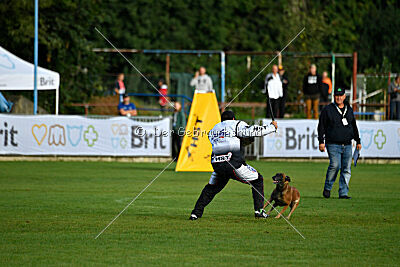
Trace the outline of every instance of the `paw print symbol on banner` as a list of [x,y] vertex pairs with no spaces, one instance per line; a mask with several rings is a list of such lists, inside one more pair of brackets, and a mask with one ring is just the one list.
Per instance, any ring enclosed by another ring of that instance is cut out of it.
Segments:
[[98,133],[95,129],[93,125],[89,125],[85,132],[84,133],[84,139],[87,144],[89,147],[93,147],[95,143],[98,139]]
[[376,147],[380,150],[382,150],[384,145],[386,142],[386,136],[380,128],[377,132],[377,133],[374,137],[374,143],[378,146]]

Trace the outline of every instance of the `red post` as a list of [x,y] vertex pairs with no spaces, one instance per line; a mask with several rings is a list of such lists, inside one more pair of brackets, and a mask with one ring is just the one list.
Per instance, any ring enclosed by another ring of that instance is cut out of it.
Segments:
[[357,105],[354,101],[356,100],[357,95],[357,52],[353,52],[353,100],[353,111],[356,111]]
[[167,54],[166,57],[166,64],[165,75],[166,83],[169,89],[170,87],[170,54]]

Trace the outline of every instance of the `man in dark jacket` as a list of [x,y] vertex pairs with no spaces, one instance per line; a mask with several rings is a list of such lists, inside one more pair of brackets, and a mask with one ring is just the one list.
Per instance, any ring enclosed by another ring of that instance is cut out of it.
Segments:
[[313,113],[315,119],[318,119],[318,113],[319,100],[322,89],[322,81],[321,76],[317,74],[317,69],[315,64],[312,64],[310,67],[309,73],[304,77],[303,82],[303,91],[305,99],[306,105],[307,119],[311,119],[311,106],[313,109]]
[[327,171],[323,195],[326,199],[330,197],[330,193],[340,168],[339,191],[339,198],[344,199],[351,199],[348,195],[349,187],[349,183],[351,175],[352,149],[352,140],[354,139],[357,144],[356,149],[361,150],[360,138],[353,111],[348,102],[345,102],[346,96],[343,89],[337,88],[334,92],[334,102],[325,107],[322,111],[319,120],[318,128],[319,150],[324,153],[326,147],[329,155],[330,163]]
[[182,143],[183,136],[185,131],[186,123],[186,119],[185,114],[182,108],[182,106],[179,102],[175,102],[174,105],[174,110],[172,124],[173,129],[172,136],[172,157],[177,161],[178,159]]

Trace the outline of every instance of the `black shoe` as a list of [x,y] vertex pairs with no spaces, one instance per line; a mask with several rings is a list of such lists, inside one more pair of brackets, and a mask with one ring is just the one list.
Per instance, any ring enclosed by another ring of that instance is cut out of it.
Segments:
[[197,215],[193,214],[191,214],[191,217],[190,215],[189,220],[197,220],[198,219]]
[[330,198],[330,192],[331,191],[324,189],[323,194],[324,197],[326,198]]
[[339,199],[350,199],[352,198],[346,195],[343,196],[339,196]]
[[259,210],[261,211],[255,211],[255,218],[261,218],[265,219],[269,217],[270,216],[266,213],[264,209]]

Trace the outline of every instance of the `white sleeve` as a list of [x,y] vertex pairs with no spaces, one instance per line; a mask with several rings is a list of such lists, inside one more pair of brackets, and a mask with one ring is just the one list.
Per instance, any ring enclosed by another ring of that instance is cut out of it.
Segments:
[[197,78],[193,78],[190,83],[190,86],[196,86],[197,84]]
[[261,126],[257,125],[253,125],[249,126],[246,122],[240,121],[236,126],[236,133],[237,137],[259,137],[267,135],[271,133],[276,132],[276,130],[275,126],[271,124],[269,125],[263,125]]

